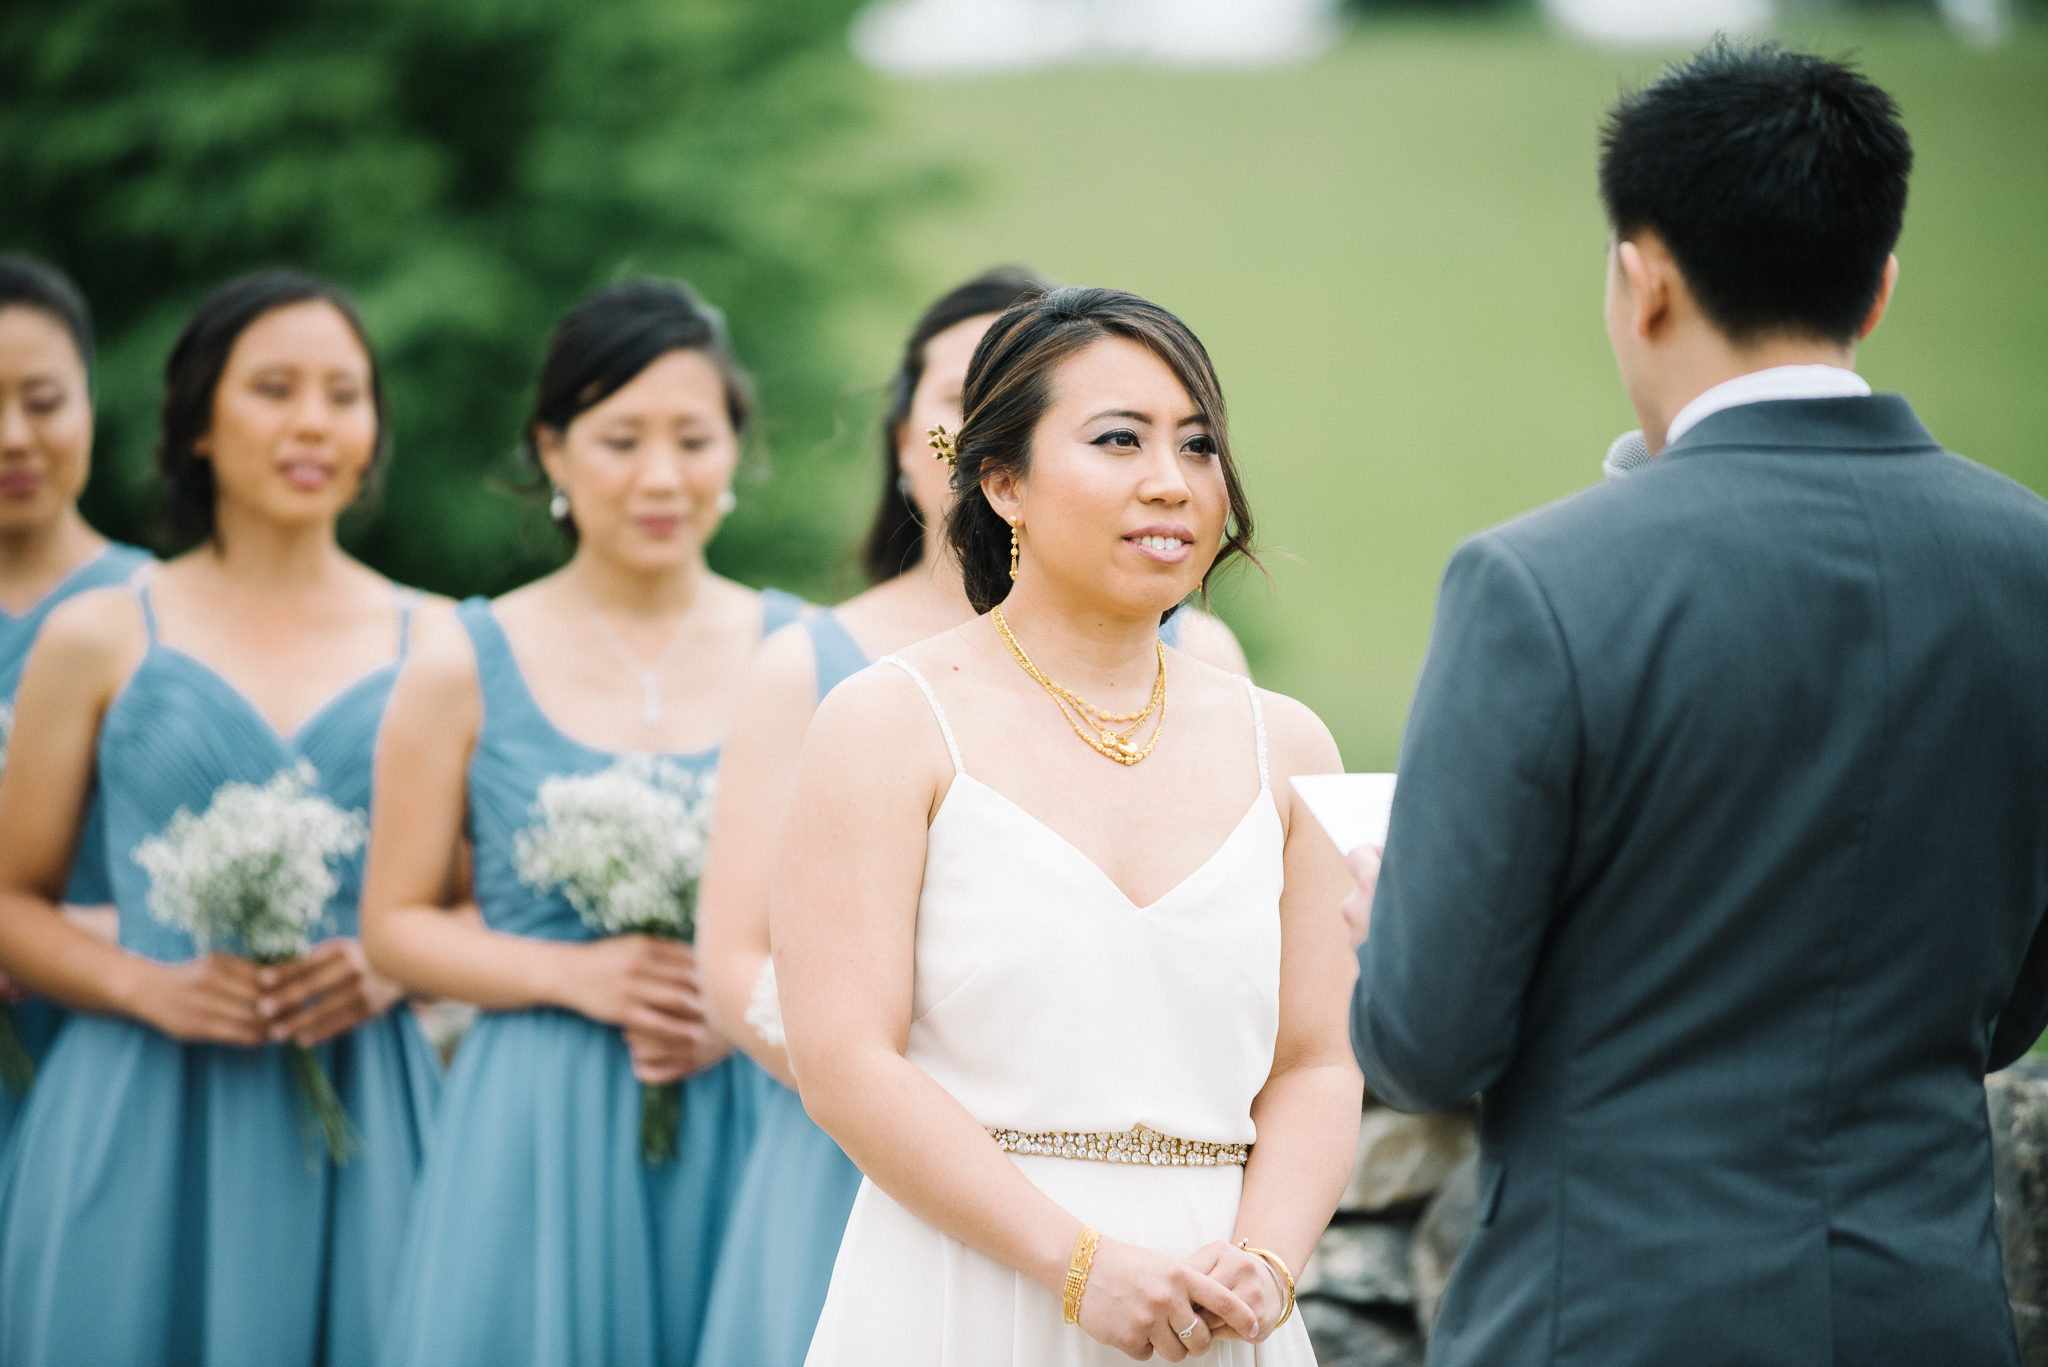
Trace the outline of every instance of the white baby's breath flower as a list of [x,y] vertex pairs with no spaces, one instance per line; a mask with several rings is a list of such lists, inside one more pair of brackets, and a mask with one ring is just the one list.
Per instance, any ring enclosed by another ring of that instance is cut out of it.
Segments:
[[684,766],[656,756],[625,756],[598,773],[553,776],[543,781],[534,804],[535,824],[514,838],[514,864],[520,878],[539,894],[559,890],[588,925],[604,934],[648,933],[687,940],[693,936],[697,888],[716,791],[716,774],[697,775]]
[[303,760],[261,785],[235,781],[219,786],[201,817],[181,807],[161,832],[137,845],[131,858],[150,875],[148,904],[155,919],[187,931],[202,952],[218,947],[236,948],[259,961],[278,961],[303,952],[325,919],[327,904],[340,884],[331,864],[360,850],[368,829],[362,813],[343,810],[315,790],[319,775]]

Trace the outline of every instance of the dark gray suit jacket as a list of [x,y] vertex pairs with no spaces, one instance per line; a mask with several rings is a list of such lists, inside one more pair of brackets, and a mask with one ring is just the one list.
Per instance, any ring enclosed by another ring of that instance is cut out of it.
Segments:
[[1445,1109],[1482,1093],[1480,1225],[1443,1301],[1431,1363],[1901,1367],[2016,1363],[1994,1225],[1984,1074],[2024,1052],[2048,1019],[2048,504],[2013,481],[1942,450],[1899,396],[1751,404],[1709,416],[1645,468],[1472,538],[1452,557],[1400,761],[1401,780],[1354,1006],[1353,1043],[1373,1092],[1404,1110]]

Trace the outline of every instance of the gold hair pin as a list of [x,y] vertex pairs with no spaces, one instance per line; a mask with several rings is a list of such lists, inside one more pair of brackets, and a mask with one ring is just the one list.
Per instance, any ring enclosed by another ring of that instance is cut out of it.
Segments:
[[950,433],[942,423],[928,430],[928,443],[935,452],[935,459],[957,467],[958,451],[955,435]]

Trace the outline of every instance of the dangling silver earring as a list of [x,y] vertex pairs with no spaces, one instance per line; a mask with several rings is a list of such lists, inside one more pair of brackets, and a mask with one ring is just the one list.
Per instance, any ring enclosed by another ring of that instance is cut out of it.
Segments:
[[728,515],[734,511],[738,502],[736,495],[729,487],[720,491],[717,500],[717,509],[721,515]]
[[552,519],[559,522],[567,518],[570,512],[570,502],[565,489],[557,483],[553,488],[549,506],[549,512]]
[[899,473],[896,479],[896,488],[900,495],[908,499],[912,497],[914,486],[908,475],[904,473]]

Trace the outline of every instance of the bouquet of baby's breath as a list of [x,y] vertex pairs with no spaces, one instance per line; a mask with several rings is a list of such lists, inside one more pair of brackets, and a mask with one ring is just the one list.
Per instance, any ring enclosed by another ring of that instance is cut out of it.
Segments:
[[[13,1019],[11,1005],[0,1000],[0,1088],[16,1095],[24,1095],[34,1078],[34,1064],[21,1041]],[[14,710],[10,703],[0,700],[0,773],[4,773],[7,747],[11,738]]]
[[[686,767],[655,756],[632,755],[594,774],[552,776],[541,784],[534,807],[535,824],[515,837],[514,856],[517,874],[540,895],[559,890],[587,924],[604,935],[639,934],[684,941],[693,939],[697,891],[716,788],[715,774],[698,775]],[[673,1156],[682,1120],[681,1083],[642,1086],[641,1142],[644,1161],[661,1164]]]
[[[202,953],[218,947],[241,952],[260,965],[284,962],[306,951],[340,882],[331,865],[362,848],[368,826],[362,813],[343,810],[316,791],[317,772],[304,760],[260,785],[234,781],[219,786],[201,817],[181,807],[160,834],[144,839],[131,856],[150,876],[148,904],[155,919],[188,932]],[[309,1166],[316,1166],[321,1146],[339,1164],[356,1150],[358,1137],[329,1078],[312,1050],[293,1041],[285,1047],[299,1089]]]

